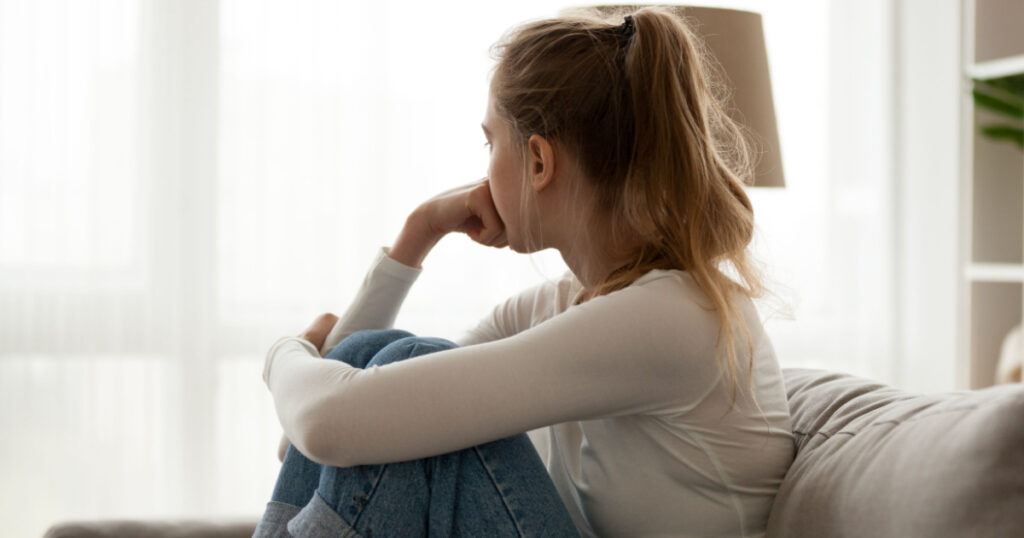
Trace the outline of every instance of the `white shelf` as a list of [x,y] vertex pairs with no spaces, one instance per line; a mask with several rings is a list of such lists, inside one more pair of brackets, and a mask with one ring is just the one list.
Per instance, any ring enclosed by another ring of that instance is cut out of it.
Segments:
[[[1003,338],[1024,318],[1024,200],[1024,163],[1018,149],[982,137],[979,128],[994,119],[994,113],[977,105],[971,95],[971,79],[992,79],[1024,74],[1024,37],[1019,22],[1024,19],[1024,0],[961,0],[963,77],[961,82],[961,139],[962,195],[959,238],[961,273],[959,329],[960,348],[958,366],[961,387],[975,389],[991,386],[995,382]],[[975,260],[990,260],[987,264]]]
[[965,275],[968,280],[976,282],[993,282],[1024,283],[1024,265],[1016,264],[974,263],[967,266],[965,270]]
[[971,65],[967,70],[969,77],[979,79],[988,79],[997,78],[1024,73],[1024,55],[1010,57]]

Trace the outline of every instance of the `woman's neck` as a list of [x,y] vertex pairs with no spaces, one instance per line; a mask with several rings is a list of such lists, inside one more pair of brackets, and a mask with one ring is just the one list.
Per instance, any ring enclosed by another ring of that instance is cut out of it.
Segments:
[[587,295],[606,280],[611,273],[631,261],[631,255],[635,250],[636,240],[623,238],[621,233],[613,233],[611,223],[605,219],[596,221],[584,230],[580,230],[558,248],[566,264],[583,286],[584,291]]

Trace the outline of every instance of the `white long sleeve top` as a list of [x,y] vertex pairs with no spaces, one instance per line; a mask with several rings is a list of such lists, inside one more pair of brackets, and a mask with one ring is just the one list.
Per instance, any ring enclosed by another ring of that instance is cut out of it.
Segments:
[[[749,349],[741,331],[736,331],[738,389],[735,408],[726,415],[733,389],[714,358],[719,322],[690,274],[676,270],[653,270],[623,289],[575,306],[571,303],[582,287],[569,271],[557,281],[540,283],[500,304],[477,326],[456,341],[461,347],[365,370],[320,358],[320,350],[298,337],[279,340],[268,352],[263,373],[284,432],[299,450],[318,463],[340,466],[394,462],[437,455],[532,430],[533,437],[564,503],[583,536],[763,536],[771,504],[795,452],[781,370],[752,303],[744,297],[736,305],[750,328],[753,345],[753,369],[748,368]],[[382,248],[351,305],[328,336],[323,352],[356,330],[390,328],[407,293],[420,271],[391,259]],[[748,396],[750,376],[763,416]]]

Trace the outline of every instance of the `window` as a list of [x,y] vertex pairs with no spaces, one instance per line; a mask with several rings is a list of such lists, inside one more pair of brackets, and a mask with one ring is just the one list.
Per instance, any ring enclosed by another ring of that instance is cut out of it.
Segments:
[[[482,177],[488,161],[479,127],[486,106],[488,47],[513,23],[554,14],[559,6],[540,0],[509,2],[411,2],[106,0],[99,2],[0,0],[0,405],[0,425],[14,436],[0,465],[17,535],[39,535],[54,521],[73,518],[225,515],[254,517],[262,511],[276,478],[277,421],[261,376],[263,353],[278,336],[299,331],[321,311],[343,311],[377,250],[393,240],[409,210],[436,192]],[[877,38],[892,22],[884,2],[859,3],[859,25],[842,24],[834,2],[705,2],[763,12],[787,182],[785,190],[752,190],[760,230],[756,247],[796,321],[775,315],[767,325],[782,365],[826,367],[884,377],[891,360],[891,331],[884,313],[892,285],[888,122],[891,43]],[[565,269],[555,251],[528,257],[477,247],[463,237],[449,237],[434,250],[396,325],[423,334],[455,337],[510,294]]]

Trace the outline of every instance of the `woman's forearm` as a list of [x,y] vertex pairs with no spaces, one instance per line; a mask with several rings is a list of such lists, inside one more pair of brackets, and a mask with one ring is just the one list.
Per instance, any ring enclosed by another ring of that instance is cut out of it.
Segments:
[[392,246],[388,251],[389,257],[405,265],[416,268],[420,268],[423,261],[444,234],[438,235],[430,230],[422,209],[417,209],[408,217],[402,230]]

